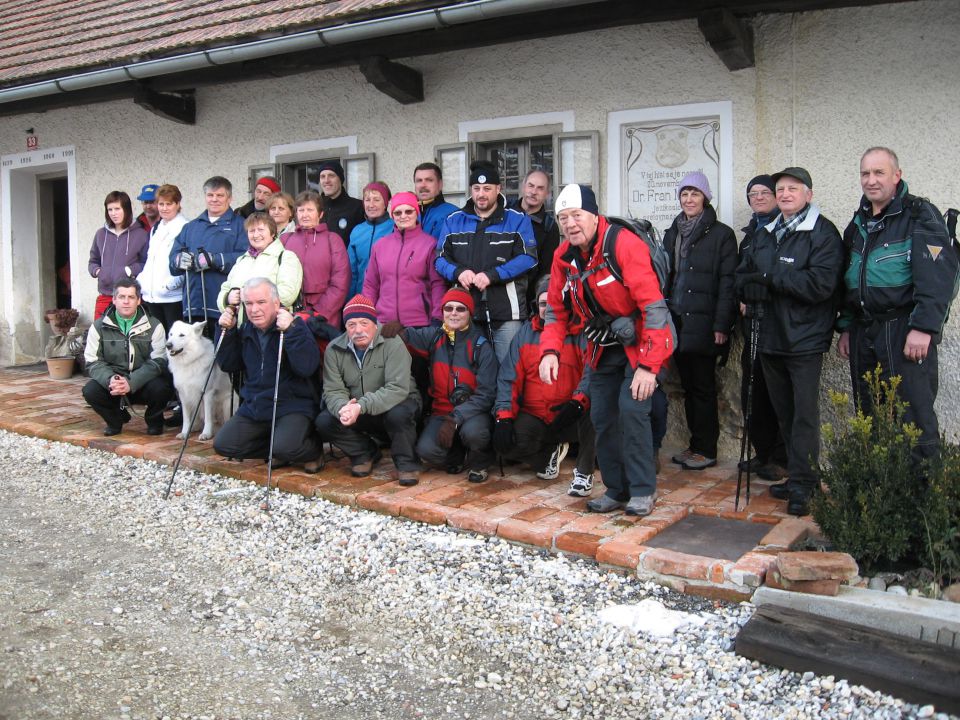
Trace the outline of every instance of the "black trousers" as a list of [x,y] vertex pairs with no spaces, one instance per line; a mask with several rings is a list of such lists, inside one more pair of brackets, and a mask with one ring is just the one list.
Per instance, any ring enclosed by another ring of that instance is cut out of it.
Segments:
[[[126,396],[128,402],[147,405],[144,418],[149,428],[163,427],[163,412],[167,404],[174,396],[174,390],[171,378],[166,372],[150,381],[137,391]],[[82,394],[87,403],[110,427],[120,428],[129,417],[121,409],[122,397],[113,395],[96,381],[91,379],[83,387]]]
[[938,391],[938,358],[937,345],[931,342],[926,359],[921,364],[908,360],[903,353],[906,337],[910,330],[909,315],[870,323],[855,322],[850,328],[850,364],[855,403],[868,415],[873,410],[873,400],[863,375],[880,365],[882,378],[886,380],[897,375],[902,378],[897,392],[903,401],[909,403],[904,416],[904,422],[913,422],[922,433],[913,454],[917,460],[936,457],[939,450],[939,427],[934,405]]
[[595,432],[587,412],[577,422],[562,429],[558,434],[550,430],[549,425],[536,416],[521,411],[514,420],[516,443],[510,451],[502,457],[506,460],[525,462],[537,471],[543,471],[558,444],[564,442],[571,443],[578,442],[580,446],[577,458],[577,469],[582,473],[588,475],[592,473],[595,465]]
[[716,371],[717,356],[679,352],[674,355],[684,393],[684,402],[687,426],[690,432],[689,449],[710,458],[716,458],[719,433],[719,426]]
[[487,470],[493,462],[494,455],[491,445],[492,416],[485,413],[471,417],[458,428],[452,448],[441,447],[438,438],[438,433],[445,416],[441,415],[430,416],[426,421],[416,445],[417,454],[427,464],[434,467],[443,467],[459,464],[466,449],[466,466],[471,470]]
[[159,320],[165,331],[168,332],[173,323],[179,320],[183,320],[183,311],[182,302],[178,301],[165,303],[151,303],[144,301],[142,304],[146,312],[151,316]]
[[375,415],[361,414],[354,425],[343,426],[337,417],[324,408],[316,418],[315,425],[322,439],[339,447],[350,459],[353,464],[369,461],[377,450],[381,439],[389,438],[392,460],[399,471],[419,471],[421,467],[415,451],[419,405],[415,399],[408,398],[383,414]]
[[[220,454],[226,457],[241,459],[254,458],[267,459],[269,451],[270,437],[270,422],[256,421],[238,413],[233,416],[217,433],[214,439],[214,448]],[[273,456],[275,460],[288,463],[304,463],[314,461],[320,458],[322,449],[313,432],[313,418],[295,413],[276,417]]]
[[741,408],[744,419],[750,416],[749,439],[759,461],[763,464],[774,462],[783,467],[787,466],[787,452],[767,386],[763,368],[758,354],[753,370],[753,384],[751,400],[752,412],[748,413],[747,402],[750,379],[750,356],[751,344],[749,319],[744,319],[741,324],[744,329],[744,343],[740,358],[741,372]]
[[808,495],[818,484],[819,445],[820,437],[819,407],[820,383],[823,355],[818,353],[798,356],[760,355],[770,395],[787,449],[789,478],[788,487],[791,493],[799,492]]

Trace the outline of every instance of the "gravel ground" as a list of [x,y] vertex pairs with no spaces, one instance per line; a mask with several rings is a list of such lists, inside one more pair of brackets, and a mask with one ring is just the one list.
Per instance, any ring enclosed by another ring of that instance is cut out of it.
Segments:
[[[259,510],[260,492],[250,491],[215,500],[208,493],[222,487],[245,487],[236,481],[184,471],[176,479],[183,496],[160,499],[171,470],[156,464],[0,432],[0,718],[339,718],[878,718],[931,717],[933,712],[843,681],[781,671],[733,655],[733,638],[752,613],[750,604],[726,605],[684,596],[580,561],[556,557],[489,538],[463,534],[295,496],[274,495],[270,514]],[[648,599],[700,616],[704,622],[663,638],[629,632],[597,620],[602,608]]]

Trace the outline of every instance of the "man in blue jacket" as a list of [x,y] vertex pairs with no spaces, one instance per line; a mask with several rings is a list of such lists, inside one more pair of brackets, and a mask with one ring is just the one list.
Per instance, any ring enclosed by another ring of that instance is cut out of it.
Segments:
[[232,186],[229,180],[218,175],[207,180],[203,187],[207,210],[185,225],[171,247],[169,263],[172,275],[186,275],[183,305],[185,318],[192,322],[204,319],[207,323],[205,334],[212,338],[215,334],[219,312],[217,300],[220,289],[236,261],[248,248],[247,235],[243,226],[244,220],[231,209]]
[[[234,458],[268,458],[274,392],[276,383],[277,401],[273,458],[280,463],[303,463],[305,472],[315,473],[321,469],[321,448],[313,432],[313,420],[318,410],[318,402],[312,382],[320,364],[320,353],[313,335],[302,320],[281,307],[276,285],[266,278],[258,277],[246,281],[241,292],[246,322],[237,330],[235,309],[228,306],[218,320],[224,337],[216,362],[226,373],[245,371],[246,379],[241,391],[242,402],[236,414],[220,429],[214,440],[214,449],[223,456]],[[281,334],[283,338],[283,356],[279,358]],[[277,362],[280,361],[279,382],[277,378]]]
[[442,277],[468,290],[473,298],[475,308],[474,321],[493,343],[498,362],[502,363],[508,354],[511,341],[529,314],[526,299],[528,277],[537,262],[537,246],[530,219],[523,213],[506,208],[498,170],[491,164],[480,161],[470,164],[471,198],[462,209],[447,217],[439,236],[436,269]]
[[443,187],[442,170],[436,163],[426,162],[415,167],[413,179],[416,194],[420,203],[421,217],[421,228],[435,239],[439,236],[446,218],[458,209],[455,205],[446,201],[442,191]]

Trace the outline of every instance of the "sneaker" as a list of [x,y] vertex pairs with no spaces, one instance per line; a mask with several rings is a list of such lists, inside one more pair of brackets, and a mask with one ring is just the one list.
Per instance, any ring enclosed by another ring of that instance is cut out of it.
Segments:
[[482,483],[487,479],[488,475],[488,471],[485,469],[478,470],[470,470],[467,476],[467,480],[472,483]]
[[317,460],[306,462],[303,467],[305,473],[310,474],[316,474],[320,472],[324,467],[324,460],[322,457]]
[[588,511],[598,513],[606,513],[623,508],[627,503],[615,500],[604,494],[598,498],[588,501],[586,505]]
[[717,461],[716,458],[710,458],[698,453],[691,453],[688,459],[682,463],[683,468],[690,470],[702,470],[716,465]]
[[567,454],[569,450],[569,444],[565,442],[557,445],[550,457],[544,470],[536,473],[538,478],[546,480],[555,480],[559,475],[560,469],[560,465]]
[[408,487],[417,485],[419,480],[419,471],[399,471],[398,476],[398,482],[400,486]]
[[589,495],[593,487],[593,474],[584,474],[575,468],[573,472],[573,477],[567,495],[579,497],[585,497]]
[[694,455],[694,452],[689,448],[675,455],[671,458],[673,463],[677,464],[682,465],[689,459]]
[[643,517],[650,514],[654,505],[655,495],[651,494],[652,495],[632,497],[627,504],[625,511],[626,515]]

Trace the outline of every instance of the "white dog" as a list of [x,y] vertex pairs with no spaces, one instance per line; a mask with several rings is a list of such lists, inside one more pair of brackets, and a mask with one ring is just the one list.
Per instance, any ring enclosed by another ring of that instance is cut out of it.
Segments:
[[[203,336],[204,322],[190,324],[176,320],[169,330],[166,346],[169,366],[180,401],[183,415],[182,432],[176,436],[182,440],[195,428],[190,428],[190,420],[196,410],[205,380],[214,360],[214,347],[212,342]],[[211,374],[203,398],[203,430],[199,436],[199,440],[209,440],[214,437],[217,428],[225,422],[230,416],[231,384],[228,375],[216,366]]]

